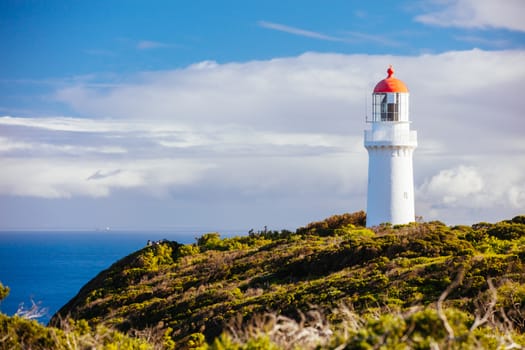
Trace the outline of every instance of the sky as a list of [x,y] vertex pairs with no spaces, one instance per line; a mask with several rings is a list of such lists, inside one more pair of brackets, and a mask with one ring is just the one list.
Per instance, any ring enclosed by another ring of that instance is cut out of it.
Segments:
[[467,224],[508,219],[525,212],[525,100],[519,90],[525,78],[525,0],[320,1],[306,0],[226,1],[41,1],[5,0],[0,2],[0,230],[25,229],[175,229],[200,227],[212,230],[293,229],[335,214],[365,210],[368,156],[362,141],[374,85],[385,77],[390,63],[409,89],[411,129],[417,130],[419,145],[414,154],[415,211],[424,221],[440,220],[448,224]]

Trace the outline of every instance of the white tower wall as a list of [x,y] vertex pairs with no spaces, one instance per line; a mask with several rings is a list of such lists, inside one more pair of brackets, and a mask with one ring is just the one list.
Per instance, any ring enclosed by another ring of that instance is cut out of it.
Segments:
[[417,132],[409,129],[409,121],[398,121],[396,122],[373,122],[371,130],[365,130],[365,146],[369,154],[368,178],[367,225],[369,227],[388,222],[392,224],[405,224],[415,221],[413,171],[413,152],[417,145]]

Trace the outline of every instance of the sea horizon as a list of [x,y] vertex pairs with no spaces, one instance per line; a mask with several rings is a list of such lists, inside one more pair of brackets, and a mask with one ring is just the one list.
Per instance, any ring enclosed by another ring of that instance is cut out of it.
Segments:
[[52,316],[64,305],[78,293],[81,288],[93,278],[119,260],[146,246],[149,240],[154,241],[166,239],[185,244],[195,243],[197,237],[209,232],[218,232],[223,237],[248,234],[248,230],[215,229],[192,227],[169,230],[165,229],[147,230],[112,230],[49,229],[31,230],[0,230],[0,283],[10,288],[10,293],[0,304],[0,311],[10,316],[15,314],[23,303],[24,308],[30,308],[34,301],[40,308],[48,310],[45,315],[36,320],[43,324],[47,324]]

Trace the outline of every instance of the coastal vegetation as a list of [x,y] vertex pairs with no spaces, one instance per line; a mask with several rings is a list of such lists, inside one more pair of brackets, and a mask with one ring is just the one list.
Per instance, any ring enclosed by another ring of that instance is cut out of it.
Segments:
[[[40,309],[34,308],[27,312],[10,317],[0,312],[0,350],[19,350],[84,349],[100,349],[115,350],[119,349],[142,350],[154,349],[153,345],[144,339],[127,336],[113,329],[108,328],[103,325],[98,325],[92,328],[85,320],[77,320],[69,319],[61,323],[60,328],[54,327],[47,327],[34,320],[40,315]],[[0,284],[0,303],[9,293],[9,288]]]
[[[168,349],[420,349],[519,348],[525,346],[525,215],[496,223],[480,223],[470,226],[448,226],[438,221],[395,226],[387,224],[370,229],[365,227],[366,216],[363,211],[351,214],[336,215],[291,231],[252,230],[245,236],[222,238],[219,233],[207,233],[197,238],[195,243],[185,245],[170,241],[156,242],[120,260],[85,285],[52,319],[49,328],[16,316],[0,315],[0,338],[12,343],[33,341],[32,345],[17,348],[48,349],[90,349],[78,339],[88,339],[94,348]],[[77,347],[67,347],[67,340],[73,338],[78,340]],[[2,286],[0,296],[7,295]]]

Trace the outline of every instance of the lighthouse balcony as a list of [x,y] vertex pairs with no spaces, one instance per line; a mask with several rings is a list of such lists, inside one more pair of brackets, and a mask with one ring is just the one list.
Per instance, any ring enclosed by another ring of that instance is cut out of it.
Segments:
[[369,147],[394,146],[398,146],[417,147],[417,131],[403,129],[399,130],[393,129],[382,129],[378,130],[365,130],[364,141],[365,147]]

